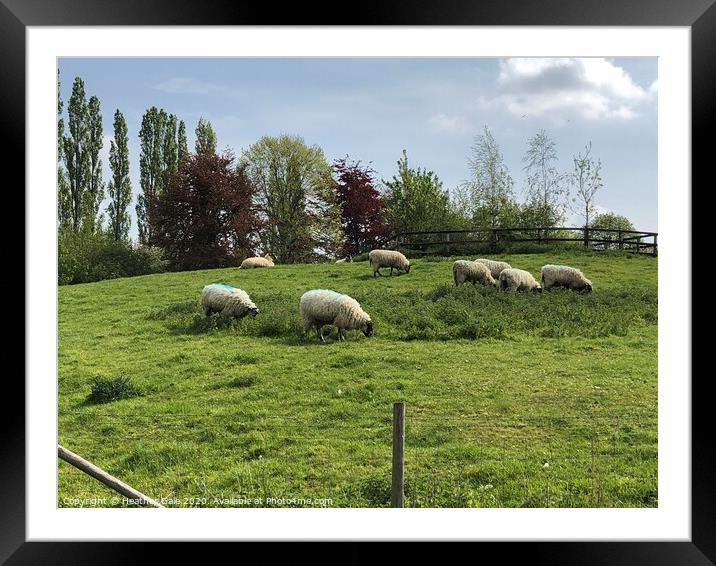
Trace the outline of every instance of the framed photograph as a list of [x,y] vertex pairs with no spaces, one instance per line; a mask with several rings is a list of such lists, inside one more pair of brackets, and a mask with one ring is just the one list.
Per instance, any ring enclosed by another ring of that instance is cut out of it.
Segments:
[[713,472],[703,384],[691,379],[691,288],[691,177],[705,166],[716,35],[716,9],[708,2],[581,6],[506,4],[499,9],[452,1],[439,8],[415,5],[408,15],[389,4],[318,26],[299,13],[269,14],[254,6],[244,14],[228,3],[158,2],[142,9],[110,2],[0,2],[4,127],[11,141],[7,163],[26,163],[18,182],[26,186],[26,402],[6,433],[2,479],[8,493],[0,520],[1,558],[11,563],[106,560],[125,561],[148,541],[494,541],[541,563],[711,563],[716,555]]

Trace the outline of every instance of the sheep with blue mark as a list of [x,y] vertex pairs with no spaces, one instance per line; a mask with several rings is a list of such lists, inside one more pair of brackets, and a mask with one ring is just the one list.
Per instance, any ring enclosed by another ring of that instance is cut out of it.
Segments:
[[225,316],[239,319],[249,315],[254,318],[259,314],[259,310],[245,291],[225,284],[211,284],[203,287],[201,298],[202,309],[207,317],[211,316],[213,313],[218,312]]

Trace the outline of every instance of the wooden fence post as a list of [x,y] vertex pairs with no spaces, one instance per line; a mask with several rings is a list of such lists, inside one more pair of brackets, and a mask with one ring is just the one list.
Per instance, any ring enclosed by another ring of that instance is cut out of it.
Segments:
[[392,451],[392,474],[391,497],[391,507],[398,508],[402,508],[404,501],[404,452],[405,430],[405,404],[402,402],[397,402],[393,404],[393,428]]
[[164,506],[126,484],[88,461],[68,450],[58,445],[58,457],[60,458],[114,490],[128,498],[148,506],[163,508]]

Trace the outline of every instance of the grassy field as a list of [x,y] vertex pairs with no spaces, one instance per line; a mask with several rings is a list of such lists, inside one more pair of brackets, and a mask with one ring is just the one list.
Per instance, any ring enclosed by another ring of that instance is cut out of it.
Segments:
[[[478,286],[452,287],[451,258],[417,259],[409,275],[373,279],[367,263],[286,266],[245,271],[236,268],[155,275],[59,288],[59,442],[153,498],[174,506],[388,506],[390,498],[391,404],[406,401],[406,505],[428,507],[657,507],[657,259],[614,255],[552,254],[504,256],[511,264],[537,273],[544,263],[565,263],[581,267],[596,287],[591,296],[565,291],[513,295]],[[312,288],[327,288],[352,295],[374,319],[375,335],[367,339],[359,332],[348,332],[347,342],[337,343],[335,328],[324,345],[303,336],[297,303],[302,293]],[[246,289],[262,312],[255,320],[227,321],[217,315],[207,320],[198,308],[201,287],[216,281]],[[59,462],[59,506],[97,505],[89,498],[110,498],[115,494],[67,464]],[[138,395],[102,404],[89,399],[94,379],[122,377],[137,388]],[[123,505],[108,499],[99,505]]]

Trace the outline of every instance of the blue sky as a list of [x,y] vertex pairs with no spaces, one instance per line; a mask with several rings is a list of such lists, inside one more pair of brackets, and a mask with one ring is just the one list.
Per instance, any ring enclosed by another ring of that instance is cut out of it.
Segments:
[[522,160],[528,139],[543,128],[556,141],[560,170],[572,170],[572,157],[591,140],[593,155],[602,159],[604,186],[596,198],[598,207],[628,216],[638,229],[657,230],[657,58],[562,59],[430,58],[324,58],[184,59],[86,58],[60,59],[61,95],[66,107],[75,75],[83,78],[87,96],[96,95],[101,101],[105,140],[103,159],[105,181],[111,178],[107,159],[114,112],[119,109],[127,120],[130,139],[130,163],[133,192],[131,236],[136,237],[134,206],[139,187],[139,128],[144,111],[152,105],[163,108],[186,122],[191,151],[194,143],[194,129],[200,116],[210,119],[217,134],[219,149],[231,148],[237,156],[263,135],[296,134],[321,147],[329,161],[349,155],[351,159],[372,163],[380,179],[390,179],[404,148],[412,165],[433,170],[450,190],[469,177],[467,162],[474,139],[487,124],[498,142],[515,183],[515,195],[522,200],[525,177]]

